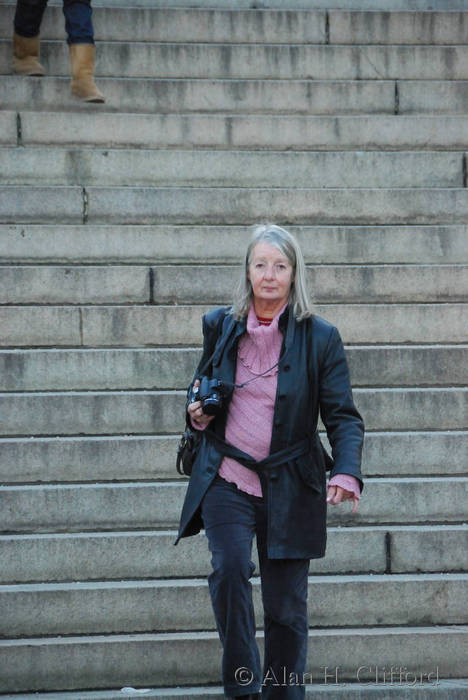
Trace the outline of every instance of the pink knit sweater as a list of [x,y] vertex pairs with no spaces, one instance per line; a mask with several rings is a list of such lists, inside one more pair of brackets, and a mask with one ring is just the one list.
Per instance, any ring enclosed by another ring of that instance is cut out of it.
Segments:
[[[241,384],[268,370],[264,375],[242,388],[234,389],[228,415],[225,436],[226,441],[251,455],[258,461],[268,456],[270,449],[277,385],[278,366],[271,369],[278,360],[281,348],[283,337],[278,327],[279,318],[286,305],[279,312],[268,326],[259,323],[252,303],[247,320],[247,331],[239,341],[237,366],[235,384]],[[229,457],[224,457],[218,472],[221,477],[228,481],[236,484],[239,489],[255,496],[262,497],[262,489],[258,475]],[[336,485],[353,492],[360,499],[360,488],[358,480],[354,476],[341,474],[330,479],[329,485]]]
[[[225,435],[226,441],[251,455],[258,461],[268,456],[270,449],[276,393],[278,366],[243,388],[234,389],[229,409]],[[252,304],[247,321],[247,331],[239,341],[237,366],[235,384],[242,384],[272,367],[278,360],[282,343],[282,335],[278,328],[279,317],[284,308],[277,315],[269,326],[260,325]],[[258,474],[226,456],[219,467],[219,475],[228,481],[233,482],[242,490],[256,496],[263,495]]]

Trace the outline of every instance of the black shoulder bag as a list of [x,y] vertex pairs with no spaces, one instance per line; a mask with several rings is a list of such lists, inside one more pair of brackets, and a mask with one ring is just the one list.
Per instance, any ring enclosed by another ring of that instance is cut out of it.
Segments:
[[199,431],[196,431],[187,424],[185,430],[180,439],[177,450],[176,469],[178,473],[184,476],[190,476],[192,471],[193,463],[198,452],[198,451],[202,437]]

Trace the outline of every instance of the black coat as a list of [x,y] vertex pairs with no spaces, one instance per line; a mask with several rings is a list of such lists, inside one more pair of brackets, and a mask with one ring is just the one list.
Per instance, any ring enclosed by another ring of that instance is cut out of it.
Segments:
[[[353,401],[348,368],[341,339],[337,328],[315,315],[298,323],[288,306],[279,319],[279,327],[284,335],[280,358],[270,454],[291,446],[306,438],[310,438],[310,449],[307,454],[285,463],[270,472],[259,474],[268,511],[268,557],[273,558],[316,558],[324,556],[326,543],[326,460],[317,432],[319,411],[332,447],[333,463],[330,476],[340,473],[355,476],[362,486],[360,467],[364,425]],[[235,321],[227,306],[208,312],[203,318],[204,350],[197,372],[215,352],[207,373],[226,382],[235,382],[238,340],[246,329],[246,319]],[[219,467],[223,457],[218,447],[203,435],[202,446],[195,460],[182,511],[177,543],[181,537],[197,534],[203,526],[200,511],[200,504]],[[224,439],[229,397],[223,403],[223,410],[207,427]]]

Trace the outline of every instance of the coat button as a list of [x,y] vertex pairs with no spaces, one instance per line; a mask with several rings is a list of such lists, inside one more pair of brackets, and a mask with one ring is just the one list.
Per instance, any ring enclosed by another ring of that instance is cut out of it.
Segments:
[[290,369],[290,365],[286,365],[283,367],[283,371],[285,372],[288,372]]
[[278,397],[278,399],[282,401],[283,400],[287,397],[286,396],[285,394],[279,394]]

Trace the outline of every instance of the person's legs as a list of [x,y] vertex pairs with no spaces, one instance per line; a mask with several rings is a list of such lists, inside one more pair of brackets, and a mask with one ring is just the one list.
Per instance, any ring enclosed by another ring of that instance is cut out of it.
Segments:
[[266,519],[262,513],[261,519],[257,521],[257,545],[259,557],[264,613],[264,638],[265,642],[262,699],[269,700],[298,700],[305,697],[305,688],[304,684],[306,667],[308,632],[307,602],[309,559],[269,559],[267,555],[266,538]]
[[255,621],[250,580],[255,568],[250,558],[255,527],[255,501],[261,500],[240,491],[236,486],[216,477],[202,501],[202,515],[211,553],[213,570],[208,579],[210,593],[218,631],[223,647],[223,659],[222,666],[224,689],[227,697],[238,697],[259,691],[261,683],[261,670],[259,653],[255,638]]
[[14,28],[16,33],[21,36],[31,38],[36,37],[39,33],[42,17],[47,4],[47,0],[17,0],[14,22]]
[[39,32],[43,14],[48,0],[18,0],[15,13],[14,22],[12,68],[14,72],[22,75],[37,76],[41,76],[45,74],[45,69],[39,62]]
[[94,34],[92,20],[92,15],[91,0],[63,0],[63,11],[65,18],[65,27],[67,35],[67,40],[68,44],[94,44]]
[[92,20],[91,0],[63,0],[63,10],[65,18],[65,25],[70,56],[71,84],[71,91],[73,95],[87,102],[105,102],[104,98],[101,92],[97,89],[94,79],[95,57],[94,34]]

